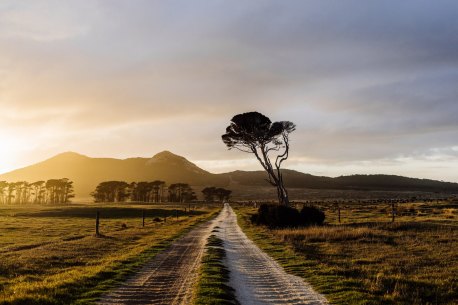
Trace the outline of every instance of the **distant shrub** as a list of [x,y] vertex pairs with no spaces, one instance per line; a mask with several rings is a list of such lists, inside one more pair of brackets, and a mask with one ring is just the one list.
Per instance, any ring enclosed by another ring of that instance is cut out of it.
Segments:
[[325,213],[313,206],[305,206],[300,212],[296,209],[282,205],[273,205],[263,204],[258,208],[258,213],[251,216],[252,223],[259,225],[265,225],[271,228],[275,228],[296,227],[314,225],[319,225],[323,224],[325,217]]
[[160,218],[156,217],[152,220],[155,222],[161,222],[162,220]]

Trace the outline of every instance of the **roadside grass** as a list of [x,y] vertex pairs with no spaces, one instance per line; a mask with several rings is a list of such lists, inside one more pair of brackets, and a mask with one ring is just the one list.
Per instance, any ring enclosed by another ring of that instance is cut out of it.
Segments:
[[211,235],[207,241],[206,252],[203,258],[199,281],[194,304],[199,305],[229,305],[240,304],[235,300],[234,290],[228,286],[229,276],[229,270],[225,267],[223,262],[226,254],[223,245],[223,241],[214,235]]
[[[175,239],[194,226],[214,216],[218,212],[217,208],[200,209],[187,214],[180,210],[174,207],[134,205],[123,206],[117,205],[84,206],[80,205],[53,207],[0,207],[0,304],[88,304],[96,300],[101,294],[127,278],[146,262],[166,247]],[[94,237],[95,210],[101,211],[100,227],[101,237]],[[146,227],[142,227],[142,210],[146,212]],[[161,222],[152,220],[157,217]]]
[[[318,291],[326,295],[327,299],[333,304],[403,304],[407,305],[434,304],[458,304],[458,283],[456,275],[458,271],[458,222],[450,222],[451,218],[444,216],[451,212],[439,211],[433,215],[422,216],[424,220],[404,218],[400,217],[395,223],[390,223],[386,215],[383,222],[374,219],[381,220],[378,213],[382,207],[373,208],[376,213],[371,214],[366,211],[366,222],[362,221],[362,216],[356,212],[347,215],[345,224],[336,224],[333,218],[325,226],[293,229],[273,230],[252,225],[249,220],[249,216],[257,211],[252,208],[235,208],[239,222],[245,232],[253,241],[281,264],[287,272],[303,277],[307,281]],[[439,215],[444,215],[442,223]]]

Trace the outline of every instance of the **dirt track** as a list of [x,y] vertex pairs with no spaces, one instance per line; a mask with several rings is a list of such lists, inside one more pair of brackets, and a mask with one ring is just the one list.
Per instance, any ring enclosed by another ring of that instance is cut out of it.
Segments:
[[222,211],[215,219],[197,227],[173,243],[171,247],[158,255],[153,259],[137,274],[118,288],[105,295],[98,304],[106,305],[123,304],[191,304],[194,288],[196,283],[199,265],[204,252],[206,241],[213,229],[218,229],[216,234],[223,240],[226,253],[226,265],[230,271],[230,286],[235,289],[237,300],[243,305],[273,304],[277,305],[290,304],[308,304],[319,305],[328,304],[325,298],[316,292],[300,278],[286,273],[276,262],[254,244],[240,229],[235,214],[230,206],[226,205]]
[[273,304],[277,305],[286,304],[312,304],[317,305],[328,304],[325,298],[316,292],[306,283],[300,278],[286,273],[281,266],[255,245],[242,231],[237,222],[236,215],[230,207],[226,205],[218,222],[219,232],[217,235],[223,240],[227,258],[226,263],[230,271],[230,286],[235,289],[238,301],[243,305]]
[[174,242],[171,247],[159,254],[146,265],[142,268],[140,272],[116,289],[102,297],[98,304],[108,305],[123,304],[190,304],[193,294],[193,289],[197,279],[198,269],[205,247],[206,241],[212,230],[222,214],[221,213],[218,217],[195,228],[185,235]]

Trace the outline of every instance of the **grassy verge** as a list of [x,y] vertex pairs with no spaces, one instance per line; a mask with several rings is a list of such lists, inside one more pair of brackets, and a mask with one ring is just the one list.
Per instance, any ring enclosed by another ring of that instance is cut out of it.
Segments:
[[239,223],[248,236],[261,248],[278,261],[288,272],[304,278],[318,291],[325,294],[329,301],[334,304],[403,304],[407,305],[428,304],[456,304],[458,297],[456,275],[458,271],[458,231],[456,226],[428,222],[370,223],[360,223],[341,225],[331,225],[291,230],[269,230],[263,227],[252,226],[248,216],[256,211],[248,208],[237,208]]
[[207,243],[206,253],[203,258],[202,263],[201,272],[196,294],[195,303],[197,305],[233,305],[239,303],[235,301],[235,297],[233,289],[227,285],[229,278],[229,270],[224,266],[223,262],[225,255],[225,251],[223,245],[223,241],[214,235],[211,235]]
[[[79,206],[52,208],[0,208],[0,304],[85,304],[93,302],[102,293],[125,279],[174,240],[192,227],[214,216],[218,209],[207,209],[194,212],[190,214],[179,213],[177,219],[175,209],[128,206],[124,210],[118,206],[85,207]],[[101,211],[101,224],[100,229],[103,236],[98,238],[93,235],[94,221],[93,217],[96,209]],[[142,227],[141,214],[146,209],[146,227]],[[153,218],[160,218],[162,222],[154,222]],[[163,221],[166,216],[168,221]]]

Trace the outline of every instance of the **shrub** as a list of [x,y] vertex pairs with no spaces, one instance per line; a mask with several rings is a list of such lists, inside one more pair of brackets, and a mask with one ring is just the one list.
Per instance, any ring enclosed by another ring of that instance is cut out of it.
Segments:
[[320,225],[324,223],[325,216],[324,212],[313,206],[304,206],[300,213],[297,209],[281,205],[273,205],[263,204],[258,208],[258,213],[251,216],[251,222],[258,225],[265,225],[271,228],[277,228],[296,227],[314,225]]
[[324,223],[325,217],[325,213],[316,207],[314,206],[305,206],[300,210],[300,215],[301,221],[303,225],[321,225]]

